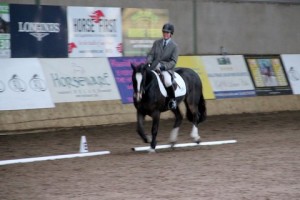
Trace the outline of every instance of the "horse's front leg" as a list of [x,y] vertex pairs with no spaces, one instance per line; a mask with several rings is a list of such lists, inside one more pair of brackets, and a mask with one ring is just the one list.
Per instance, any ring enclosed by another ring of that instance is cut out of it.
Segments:
[[176,109],[177,110],[172,110],[172,112],[173,112],[175,116],[175,120],[172,131],[171,131],[170,135],[170,139],[169,139],[172,146],[174,146],[177,141],[177,139],[179,131],[180,126],[182,123],[183,117],[181,112],[178,106]]
[[146,135],[144,131],[144,125],[145,115],[141,113],[138,110],[137,113],[137,131],[140,136],[145,143],[148,143],[150,141],[148,137]]
[[156,139],[158,131],[160,118],[160,113],[161,112],[157,111],[153,113],[152,116],[152,131],[151,129],[152,135],[151,148],[150,152],[153,151],[151,152],[155,151],[156,143],[157,145]]

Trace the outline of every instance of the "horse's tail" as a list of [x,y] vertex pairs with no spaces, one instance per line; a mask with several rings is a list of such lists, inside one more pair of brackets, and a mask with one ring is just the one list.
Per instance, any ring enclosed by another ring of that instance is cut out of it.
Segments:
[[198,111],[199,119],[198,123],[205,121],[207,116],[206,108],[206,104],[203,94],[201,94],[198,106]]
[[[198,123],[202,122],[206,120],[207,113],[206,115],[206,105],[205,100],[203,94],[201,94],[200,99],[198,103],[198,119],[197,123],[200,124]],[[187,105],[186,115],[187,119],[191,122],[193,122],[193,114],[191,110],[191,109],[187,108],[189,107]]]

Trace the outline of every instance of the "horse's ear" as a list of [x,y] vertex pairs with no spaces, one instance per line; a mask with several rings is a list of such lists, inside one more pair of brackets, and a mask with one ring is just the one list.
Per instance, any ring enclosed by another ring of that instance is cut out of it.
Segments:
[[136,70],[136,66],[132,63],[131,62],[131,67],[133,70],[134,72]]

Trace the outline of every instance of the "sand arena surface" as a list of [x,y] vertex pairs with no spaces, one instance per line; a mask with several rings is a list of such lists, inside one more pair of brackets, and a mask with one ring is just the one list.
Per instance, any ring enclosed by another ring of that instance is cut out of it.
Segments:
[[[134,123],[120,125],[87,127],[65,130],[59,130],[47,132],[0,136],[0,160],[78,153],[81,134],[86,136],[90,152],[106,150],[112,151],[110,155],[16,164],[0,166],[0,200],[19,200],[61,200],[70,199],[74,200],[155,199],[185,200],[190,199],[215,200],[296,200],[300,199],[300,111],[258,114],[248,114],[221,116],[210,116],[200,127],[202,141],[228,140],[236,139],[237,143],[224,145],[160,150],[155,154],[150,154],[139,152],[132,152],[130,148],[145,145],[136,133]],[[167,144],[173,120],[161,120],[158,138],[158,144]],[[180,130],[179,143],[191,142],[189,135],[191,124],[185,120]],[[150,125],[148,121],[145,128],[150,132]]]

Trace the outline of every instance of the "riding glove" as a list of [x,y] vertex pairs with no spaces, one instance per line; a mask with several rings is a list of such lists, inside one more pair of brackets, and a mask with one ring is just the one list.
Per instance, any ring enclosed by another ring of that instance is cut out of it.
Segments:
[[160,71],[164,71],[165,70],[165,66],[160,63],[158,63],[155,69],[155,70]]

